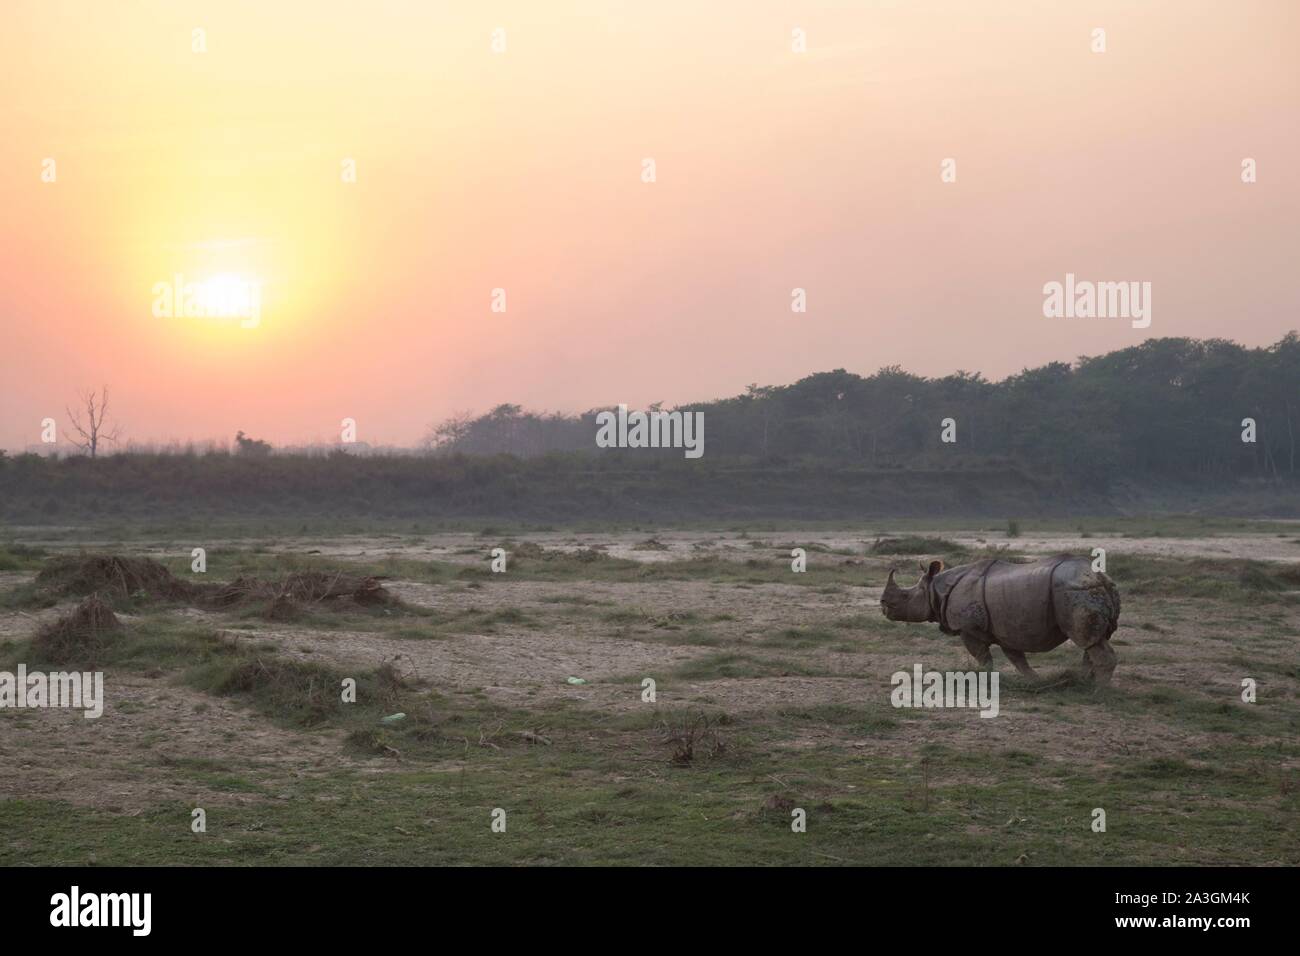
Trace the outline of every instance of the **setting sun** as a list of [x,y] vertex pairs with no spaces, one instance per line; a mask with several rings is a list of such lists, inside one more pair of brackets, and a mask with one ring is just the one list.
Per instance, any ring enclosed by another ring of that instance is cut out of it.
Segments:
[[229,273],[221,273],[199,281],[186,282],[180,273],[170,282],[155,283],[153,314],[159,318],[238,320],[241,328],[256,328],[261,322],[261,281],[255,278]]

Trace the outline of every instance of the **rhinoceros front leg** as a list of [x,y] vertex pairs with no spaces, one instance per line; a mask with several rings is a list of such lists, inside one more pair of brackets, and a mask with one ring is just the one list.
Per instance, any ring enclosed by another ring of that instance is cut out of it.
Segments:
[[965,647],[980,667],[986,668],[992,665],[992,657],[990,649],[990,640],[987,635],[973,631],[963,630],[960,635]]
[[1024,653],[1020,651],[1012,649],[1006,647],[1002,647],[1003,652],[1008,659],[1016,668],[1021,675],[1032,679],[1037,680],[1039,676],[1034,669],[1030,666]]

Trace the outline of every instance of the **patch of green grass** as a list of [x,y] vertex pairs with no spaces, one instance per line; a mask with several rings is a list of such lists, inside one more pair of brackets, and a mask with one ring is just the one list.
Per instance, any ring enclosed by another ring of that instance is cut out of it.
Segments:
[[554,604],[571,605],[579,607],[592,607],[606,605],[610,602],[601,601],[582,595],[573,595],[561,594],[541,597],[540,602],[546,604]]
[[38,588],[34,582],[26,582],[7,589],[0,593],[0,608],[11,610],[32,610],[53,607],[58,603],[57,599],[42,588]]
[[840,630],[873,634],[898,634],[898,623],[890,621],[879,613],[867,612],[848,615],[834,620],[828,625]]
[[682,629],[674,628],[668,630],[656,630],[644,633],[634,632],[627,632],[626,636],[634,640],[669,646],[686,646],[717,647],[737,643],[733,640],[725,639],[711,632],[697,628]]
[[481,625],[489,629],[499,624],[518,626],[537,626],[537,621],[519,608],[509,607],[488,612],[482,616]]
[[812,676],[822,673],[818,669],[794,661],[764,658],[733,652],[725,652],[707,655],[684,663],[671,672],[671,676],[680,679],[701,681],[725,679],[738,679],[783,676]]
[[930,555],[943,556],[956,560],[969,554],[969,549],[961,544],[942,538],[907,535],[907,536],[877,539],[869,547],[870,553],[888,555]]
[[1172,780],[1181,780],[1214,775],[1215,770],[1208,766],[1196,766],[1183,759],[1175,757],[1159,757],[1137,761],[1124,768],[1122,772],[1126,775],[1155,782],[1162,782]]
[[687,610],[674,610],[660,613],[642,608],[629,608],[616,609],[601,616],[606,623],[621,625],[646,625],[651,627],[667,629],[679,629],[684,625],[700,621],[698,613]]
[[760,646],[794,650],[820,647],[838,640],[840,636],[824,629],[807,627],[792,627],[759,641]]
[[[153,673],[204,662],[233,653],[232,645],[207,626],[167,615],[159,611],[131,622],[96,654],[95,664]],[[5,657],[5,665],[14,665],[21,659],[34,669],[51,665],[74,666],[85,663],[74,658],[61,662],[46,661],[41,658],[30,641],[14,642]]]
[[8,542],[0,546],[0,572],[31,571],[39,571],[48,553],[44,548],[27,546],[20,543]]
[[342,710],[341,695],[342,675],[321,665],[250,654],[218,660],[192,668],[186,675],[186,683],[217,696],[234,696],[251,700],[261,712],[283,721],[309,727],[323,723],[333,712]]
[[1199,558],[1182,560],[1130,554],[1114,553],[1108,556],[1107,573],[1116,582],[1125,600],[1135,597],[1158,597],[1207,599],[1239,605],[1256,605],[1260,603],[1300,604],[1300,600],[1293,592],[1300,590],[1300,565],[1284,565],[1238,559],[1219,559]]
[[[1153,762],[1158,781],[1120,766],[1102,771],[1061,758],[1049,768],[1029,762],[1019,749],[970,754],[938,746],[921,755],[850,760],[836,747],[804,748],[797,762],[761,747],[731,747],[718,759],[699,752],[689,764],[673,766],[659,721],[644,720],[636,730],[557,734],[553,746],[485,747],[472,740],[452,766],[414,767],[392,763],[384,774],[343,769],[286,783],[290,799],[216,802],[207,807],[208,833],[192,834],[188,804],[162,801],[135,817],[48,800],[0,800],[0,826],[10,837],[0,845],[0,865],[38,859],[52,865],[178,865],[550,865],[1124,865],[1232,864],[1246,839],[1259,862],[1296,864],[1300,857],[1286,821],[1300,809],[1295,792],[1282,792],[1276,778],[1237,765],[1230,773],[1200,772],[1175,762]],[[791,832],[791,808],[807,812],[807,833]],[[1107,808],[1107,833],[1091,831],[1094,807]],[[506,832],[491,831],[492,813],[506,811]]]
[[872,704],[840,704],[836,703],[793,705],[782,705],[773,709],[772,716],[780,729],[779,734],[786,737],[796,735],[809,723],[822,724],[841,729],[846,733],[857,735],[882,733],[896,729],[900,726],[900,721],[912,716],[912,712],[897,710],[882,702]]
[[159,764],[166,769],[179,771],[188,778],[211,789],[224,792],[269,795],[269,790],[263,785],[239,775],[223,762],[207,758],[162,756],[159,760]]
[[449,637],[449,633],[430,626],[422,626],[417,624],[401,623],[396,626],[388,628],[383,632],[388,636],[401,639],[416,640],[441,640]]

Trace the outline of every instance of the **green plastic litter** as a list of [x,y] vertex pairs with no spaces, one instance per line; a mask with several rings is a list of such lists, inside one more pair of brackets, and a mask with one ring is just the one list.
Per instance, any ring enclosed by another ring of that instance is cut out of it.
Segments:
[[586,679],[571,676],[567,678],[566,677],[567,683],[574,685],[582,685],[587,683]]
[[387,716],[380,719],[380,722],[384,724],[394,724],[406,718],[405,713],[400,712]]

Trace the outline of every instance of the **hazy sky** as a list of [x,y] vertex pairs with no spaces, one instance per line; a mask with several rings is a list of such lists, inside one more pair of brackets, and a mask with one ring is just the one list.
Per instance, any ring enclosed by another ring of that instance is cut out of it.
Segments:
[[[0,447],[25,448],[84,386],[107,383],[126,437],[139,442],[232,437],[237,428],[278,443],[338,439],[341,418],[356,418],[360,441],[412,444],[440,417],[508,401],[546,410],[709,399],[839,366],[865,374],[892,363],[929,375],[965,368],[998,378],[1023,367],[1121,348],[1152,336],[1220,336],[1259,346],[1300,325],[1297,225],[1300,220],[1300,4],[1290,0],[840,2],[743,0],[436,2],[6,0],[0,25]],[[1070,272],[1086,280],[1152,282],[1152,326],[1140,331],[1124,319],[1045,319],[1042,286]],[[180,273],[190,282],[224,275],[262,283],[261,323],[154,315],[155,285]],[[792,289],[807,289],[807,313],[791,312]],[[1242,159],[1256,159],[1258,182],[1242,183]],[[493,288],[506,289],[506,312],[491,311]],[[943,159],[956,160],[956,182],[940,181]],[[794,29],[806,31],[807,52],[793,52]],[[1096,28],[1105,29],[1105,53],[1091,52]],[[656,182],[643,182],[643,159],[654,159]]]

